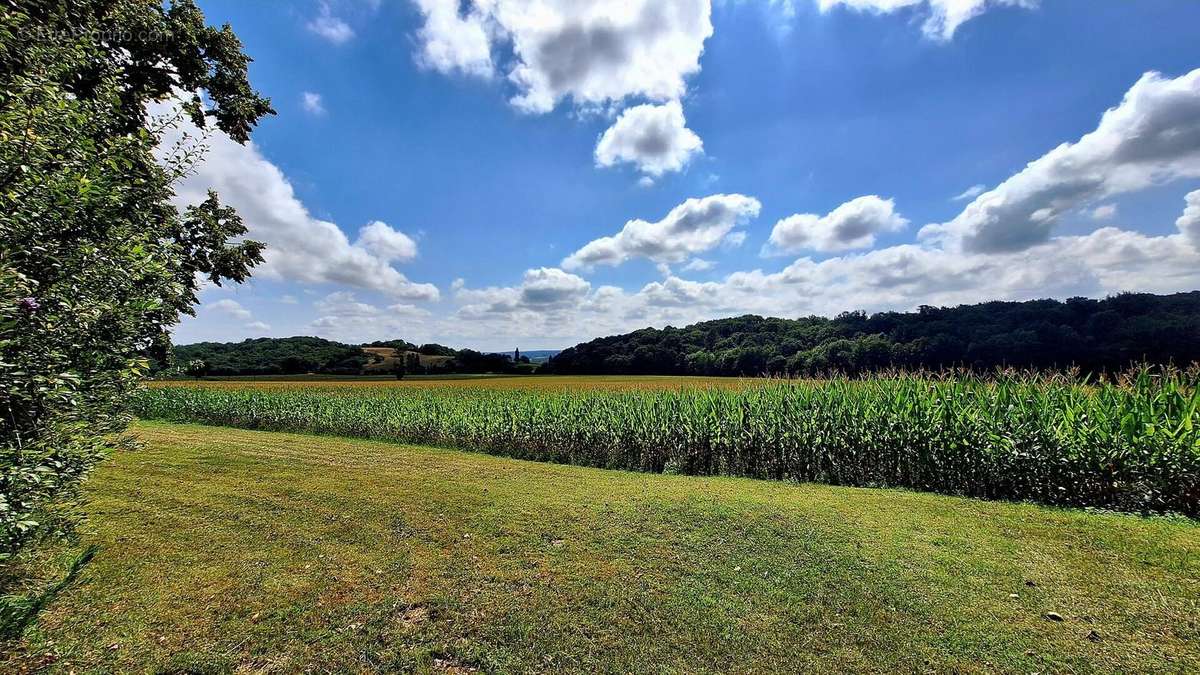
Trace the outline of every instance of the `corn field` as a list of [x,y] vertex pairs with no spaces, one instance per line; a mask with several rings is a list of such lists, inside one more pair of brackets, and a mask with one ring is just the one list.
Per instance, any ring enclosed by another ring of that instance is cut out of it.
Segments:
[[456,388],[243,388],[157,387],[142,391],[134,402],[135,412],[144,418],[282,431],[299,431],[453,447],[524,459],[615,469],[817,482],[849,486],[900,487],[981,498],[1026,500],[1055,505],[1088,506],[1140,512],[1174,512],[1200,517],[1200,373],[1145,369],[1111,381],[1083,382],[1070,377],[1007,373],[985,378],[962,375],[893,375],[860,380],[764,381],[756,386],[635,391]]

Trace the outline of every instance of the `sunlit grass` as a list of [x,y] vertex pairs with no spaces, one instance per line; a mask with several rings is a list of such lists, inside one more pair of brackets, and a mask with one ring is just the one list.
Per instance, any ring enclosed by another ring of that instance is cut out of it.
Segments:
[[83,541],[101,546],[79,585],[66,591],[0,665],[8,672],[47,662],[62,672],[173,670],[177,672],[399,670],[529,672],[868,672],[1188,672],[1200,669],[1200,530],[1193,521],[1100,514],[898,491],[605,471],[370,441],[143,422],[136,429],[146,448],[114,456],[90,482],[92,518]]

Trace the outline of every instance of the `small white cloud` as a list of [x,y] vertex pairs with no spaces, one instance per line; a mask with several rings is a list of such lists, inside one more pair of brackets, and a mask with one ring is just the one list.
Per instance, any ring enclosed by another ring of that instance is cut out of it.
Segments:
[[261,321],[255,321],[246,325],[246,328],[252,331],[260,333],[270,330],[270,325]]
[[770,255],[810,250],[827,252],[873,247],[877,234],[900,231],[910,222],[895,211],[894,200],[867,195],[842,204],[825,216],[813,214],[796,214],[778,221],[763,252]]
[[961,193],[953,197],[951,201],[963,201],[973,199],[986,191],[986,185],[978,184],[966,189],[966,190]]
[[661,105],[643,104],[626,109],[600,138],[594,151],[597,167],[611,167],[619,163],[630,163],[649,176],[656,178],[667,172],[673,172],[682,170],[694,156],[703,153],[702,140],[687,127],[681,104],[678,100]]
[[418,251],[416,242],[404,233],[394,229],[382,221],[374,221],[361,228],[354,246],[365,250],[381,260],[391,262],[395,261],[406,262],[415,258]]
[[253,318],[251,312],[235,300],[229,299],[223,299],[207,305],[207,309],[224,313],[235,318],[246,320]]
[[699,258],[694,258],[685,265],[682,269],[685,271],[694,271],[698,272],[710,270],[715,267],[715,263],[712,261]]
[[294,305],[299,304],[299,300],[293,295],[289,294],[286,294],[280,297],[280,302],[284,304]]
[[1106,204],[1096,207],[1091,213],[1092,220],[1101,221],[1106,221],[1111,220],[1117,215],[1118,207],[1114,204]]
[[321,2],[318,16],[309,21],[307,25],[308,30],[334,44],[342,44],[353,38],[355,34],[349,25],[332,14],[330,7],[327,2]]
[[642,176],[637,183],[639,187],[649,189],[647,188],[653,187],[655,183],[654,179],[649,176]]
[[323,103],[322,96],[318,93],[306,91],[302,93],[302,106],[306,112],[316,116],[323,116],[326,112]]
[[720,194],[698,199],[689,199],[673,209],[661,221],[651,222],[638,219],[628,221],[619,233],[594,240],[563,260],[562,266],[567,269],[588,269],[596,265],[619,265],[632,258],[641,257],[662,263],[682,262],[695,254],[709,250],[721,244],[736,226],[758,215],[762,205],[756,199],[738,194]]
[[458,73],[480,77],[489,78],[494,74],[488,25],[489,17],[472,3],[467,13],[461,13],[462,3],[458,0],[414,0],[424,17],[424,23],[417,35],[420,46],[416,61],[423,67],[445,73]]

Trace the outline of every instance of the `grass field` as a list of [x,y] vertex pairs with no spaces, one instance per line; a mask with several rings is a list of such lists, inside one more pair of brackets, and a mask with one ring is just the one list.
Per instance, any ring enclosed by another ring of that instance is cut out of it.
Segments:
[[1200,668],[1200,530],[1195,521],[1100,514],[894,491],[604,471],[369,441],[140,422],[144,450],[118,454],[90,482],[92,520],[83,541],[101,546],[77,585],[64,592],[0,666],[10,672],[47,665],[57,670],[355,671],[388,668],[449,672],[491,671],[660,672],[746,671],[1185,672]]

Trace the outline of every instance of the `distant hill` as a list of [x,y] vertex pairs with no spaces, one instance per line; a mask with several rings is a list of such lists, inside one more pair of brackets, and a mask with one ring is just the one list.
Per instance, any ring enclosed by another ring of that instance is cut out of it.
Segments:
[[809,374],[828,372],[858,373],[895,367],[936,369],[960,366],[985,369],[1001,366],[1052,368],[1076,366],[1090,372],[1122,369],[1135,362],[1188,364],[1200,360],[1200,291],[1170,295],[1122,294],[1102,300],[1075,298],[1064,301],[992,302],[948,308],[922,306],[917,312],[844,313],[835,318],[811,317],[796,319],[768,318],[751,315],[699,323],[683,328],[648,329],[593,340],[562,351],[538,371],[568,374],[683,374],[716,375]]
[[401,340],[384,341],[363,345],[351,345],[315,337],[291,337],[287,338],[260,338],[228,343],[206,342],[174,346],[174,362],[179,366],[194,360],[204,361],[208,368],[208,374],[217,376],[303,374],[309,373],[349,375],[394,373],[398,363],[403,363],[407,374],[532,372],[532,364],[513,364],[510,354],[485,354],[472,350],[459,350],[436,344],[417,345]]
[[340,374],[358,374],[368,362],[368,357],[359,346],[354,346],[314,337],[290,337],[286,338],[259,338],[231,343],[205,342],[174,347],[175,362],[181,364],[196,359],[204,361],[208,366],[208,373],[214,375],[257,375],[319,373]]

